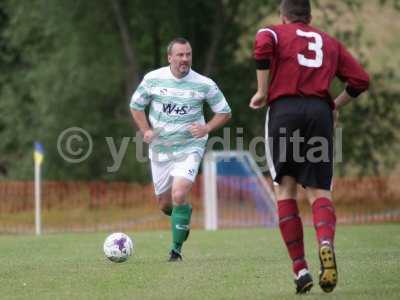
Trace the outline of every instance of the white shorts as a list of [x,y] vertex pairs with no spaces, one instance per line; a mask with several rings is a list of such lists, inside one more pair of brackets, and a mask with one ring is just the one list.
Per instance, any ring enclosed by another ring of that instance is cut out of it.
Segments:
[[151,160],[151,167],[153,182],[155,190],[155,194],[159,195],[163,193],[172,187],[173,177],[182,177],[194,182],[198,172],[199,166],[201,162],[201,156],[197,153],[190,153],[179,158],[175,158],[171,160],[165,161],[155,161]]

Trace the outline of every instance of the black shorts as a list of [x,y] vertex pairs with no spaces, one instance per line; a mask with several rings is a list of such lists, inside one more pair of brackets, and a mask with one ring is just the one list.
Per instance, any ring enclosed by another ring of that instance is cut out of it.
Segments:
[[272,102],[268,110],[266,124],[266,153],[269,169],[274,182],[279,183],[283,176],[290,176],[295,178],[298,183],[305,187],[312,187],[327,190],[331,190],[331,186],[333,169],[333,119],[332,110],[328,102],[322,99],[314,98],[285,97]]

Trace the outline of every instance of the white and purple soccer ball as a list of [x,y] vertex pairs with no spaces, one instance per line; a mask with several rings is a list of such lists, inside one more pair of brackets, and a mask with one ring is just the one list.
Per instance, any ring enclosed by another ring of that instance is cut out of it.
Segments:
[[105,241],[103,247],[104,253],[107,258],[113,262],[118,262],[118,263],[126,261],[133,253],[133,243],[130,237],[123,233],[117,232],[119,233],[113,233],[108,236]]

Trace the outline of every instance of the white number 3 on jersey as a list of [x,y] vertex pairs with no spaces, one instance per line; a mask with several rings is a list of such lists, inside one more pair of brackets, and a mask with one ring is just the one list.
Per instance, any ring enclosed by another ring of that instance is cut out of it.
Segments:
[[321,66],[323,61],[323,54],[322,49],[323,43],[321,35],[315,32],[305,32],[299,29],[297,29],[296,34],[299,36],[304,37],[309,39],[313,38],[315,42],[309,42],[308,45],[308,49],[311,51],[315,52],[315,58],[313,59],[309,59],[305,57],[305,56],[301,54],[297,54],[297,58],[298,62],[300,65],[312,68],[317,68]]

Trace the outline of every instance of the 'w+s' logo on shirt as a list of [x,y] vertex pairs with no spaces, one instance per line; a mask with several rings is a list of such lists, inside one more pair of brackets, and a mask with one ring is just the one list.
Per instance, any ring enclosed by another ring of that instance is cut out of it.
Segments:
[[167,104],[163,104],[163,112],[169,115],[173,114],[180,115],[184,115],[188,114],[189,110],[190,110],[190,106],[186,105],[180,106],[176,104],[169,103]]

